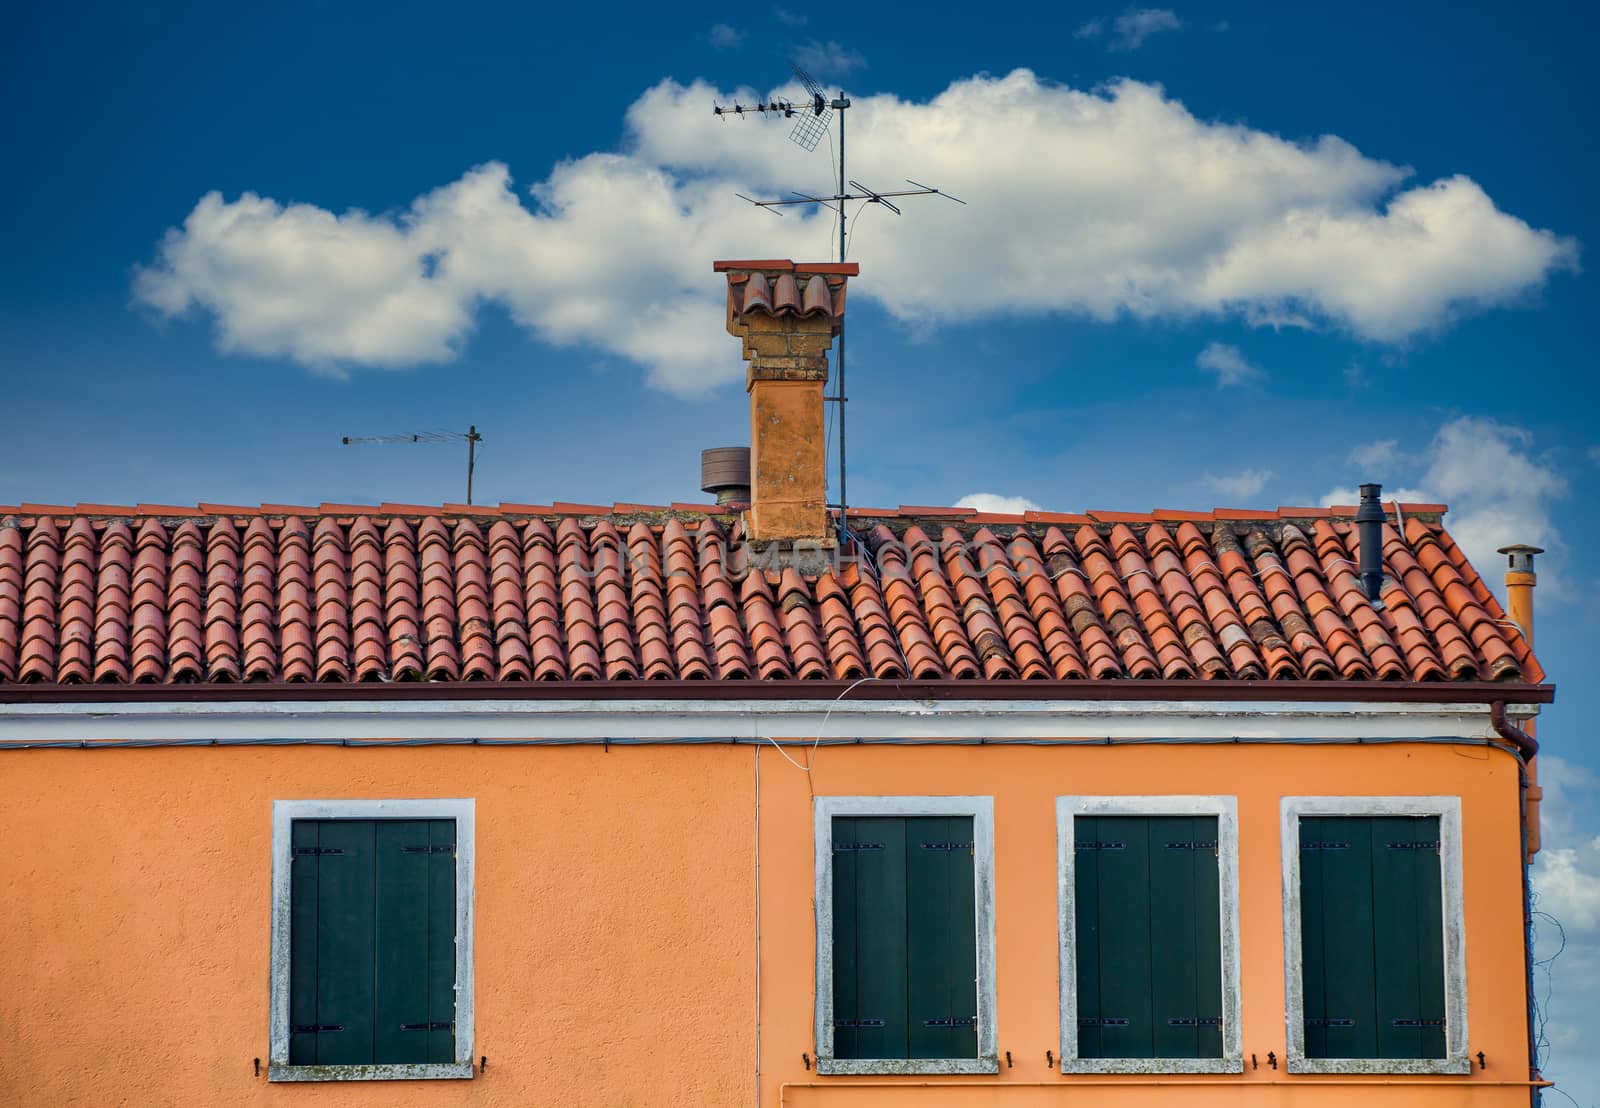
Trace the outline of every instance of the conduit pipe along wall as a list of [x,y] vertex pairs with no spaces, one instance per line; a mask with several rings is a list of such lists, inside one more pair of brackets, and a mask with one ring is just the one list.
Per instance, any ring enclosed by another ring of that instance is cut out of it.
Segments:
[[[1534,647],[1534,618],[1533,591],[1537,583],[1534,562],[1534,557],[1544,551],[1540,548],[1519,543],[1498,549],[1500,553],[1507,556],[1507,566],[1504,581],[1506,587],[1509,617],[1519,626],[1530,650]],[[1524,796],[1525,817],[1527,822],[1527,861],[1531,861],[1541,848],[1541,839],[1539,813],[1542,790],[1537,782],[1535,756],[1529,755],[1526,760],[1527,787]],[[1531,739],[1536,736],[1536,723],[1531,719],[1525,722],[1521,730]]]

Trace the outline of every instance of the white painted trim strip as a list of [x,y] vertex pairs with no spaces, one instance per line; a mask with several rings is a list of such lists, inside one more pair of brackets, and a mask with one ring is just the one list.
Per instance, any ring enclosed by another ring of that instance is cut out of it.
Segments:
[[[1461,738],[1497,741],[1488,704],[1383,702],[1311,704],[1291,701],[1002,701],[989,700],[820,702],[808,700],[596,700],[578,701],[445,700],[422,702],[235,702],[76,704],[12,704],[0,709],[0,741],[93,741],[99,739],[256,739],[621,738],[668,740],[682,738],[758,739],[796,737],[906,738],[961,737],[1007,739],[1082,737],[1107,740],[1161,736],[1176,740],[1375,739]],[[1508,706],[1514,721],[1533,717],[1536,705]]]

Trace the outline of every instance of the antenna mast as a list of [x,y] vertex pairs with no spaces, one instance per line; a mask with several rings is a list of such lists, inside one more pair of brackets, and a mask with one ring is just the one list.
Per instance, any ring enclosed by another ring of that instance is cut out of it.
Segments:
[[[848,240],[846,202],[854,200],[879,204],[898,215],[903,214],[890,198],[937,195],[966,204],[941,190],[906,179],[910,189],[879,193],[846,176],[845,113],[853,105],[843,92],[830,100],[823,88],[801,67],[791,62],[791,68],[807,90],[810,100],[800,105],[782,98],[747,106],[736,103],[731,107],[714,104],[714,115],[725,120],[730,114],[741,119],[752,112],[763,118],[770,114],[796,119],[789,138],[808,151],[814,151],[836,111],[838,116],[838,181],[836,194],[824,198],[796,192],[793,199],[761,201],[738,194],[739,198],[781,217],[781,207],[800,205],[817,205],[834,208],[838,216],[838,262],[845,263]],[[827,506],[839,510],[839,539],[841,550],[849,540],[846,468],[846,372],[844,319],[839,320],[837,371],[834,394],[823,399],[837,405],[839,490],[838,503]]]
[[434,444],[465,441],[468,446],[468,454],[466,488],[466,505],[473,505],[473,485],[476,445],[484,439],[476,430],[475,425],[470,425],[467,433],[439,431],[371,436],[345,436],[341,438],[342,445]]

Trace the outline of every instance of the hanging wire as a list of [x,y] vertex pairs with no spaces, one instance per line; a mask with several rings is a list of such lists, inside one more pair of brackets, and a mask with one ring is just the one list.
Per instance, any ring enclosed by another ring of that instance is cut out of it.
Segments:
[[864,199],[858,207],[854,216],[850,217],[846,237],[845,258],[848,259],[850,245],[853,240],[854,231],[864,208],[872,201]]

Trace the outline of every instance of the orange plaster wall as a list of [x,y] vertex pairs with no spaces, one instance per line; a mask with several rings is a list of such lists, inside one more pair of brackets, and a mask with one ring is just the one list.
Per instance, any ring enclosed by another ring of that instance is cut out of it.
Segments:
[[[1094,746],[1079,747],[837,747],[820,749],[810,780],[769,748],[761,753],[762,830],[763,1104],[818,1108],[980,1105],[1014,1108],[1114,1100],[1117,1105],[1247,1106],[1351,1104],[1353,1092],[1369,1105],[1527,1105],[1528,1089],[1490,1083],[1527,1080],[1516,766],[1510,756],[1480,747],[1406,746]],[[1286,1075],[1279,800],[1284,795],[1384,795],[1411,793],[1462,796],[1465,922],[1470,1050],[1486,1052],[1487,1069],[1412,1088],[1390,1083],[1380,1091],[1314,1083],[1347,1079]],[[1132,1085],[1113,1092],[1085,1077],[1062,1077],[1046,1068],[1045,1050],[1060,1056],[1055,797],[1076,794],[1221,794],[1239,798],[1242,1024],[1246,1071],[1242,1078],[1162,1078],[1163,1086]],[[812,790],[817,795],[990,795],[994,796],[998,1049],[1012,1052],[1014,1066],[993,1078],[823,1078],[805,1069],[802,1052],[813,1052],[814,963]],[[1017,1085],[1016,1089],[980,1091],[966,1084],[935,1093],[933,1086],[974,1081]],[[929,1083],[900,1093],[861,1084],[897,1080]],[[1275,1072],[1267,1064],[1269,1050],[1281,1061]],[[1261,1068],[1248,1068],[1252,1051]]]
[[[1224,1084],[1124,1088],[1118,1104],[1251,1105],[1350,1103],[1352,1091],[1267,1069],[1266,1052],[1284,1050],[1278,798],[1283,795],[1438,793],[1463,796],[1470,1049],[1486,1051],[1489,1069],[1433,1086],[1383,1088],[1381,1104],[1525,1105],[1527,1089],[1490,1084],[1526,1078],[1515,767],[1509,756],[1479,747],[838,747],[821,749],[810,779],[768,746],[500,748],[211,748],[0,753],[0,890],[0,1104],[749,1105],[755,1101],[755,768],[760,767],[762,1106],[996,1105],[1000,1108],[1099,1102],[1107,1091],[1046,1070],[1044,1050],[1059,1051],[1054,800],[1058,794],[1219,793],[1240,798],[1244,1047],[1262,1066]],[[274,1085],[252,1076],[251,1058],[266,1059],[271,800],[317,797],[476,797],[476,1053],[489,1056],[488,1074],[470,1081]],[[818,794],[978,794],[995,796],[999,1045],[1017,1064],[977,1087],[861,1089],[862,1078],[817,1078],[800,1060],[813,1049],[812,789]]]
[[[639,1106],[748,1103],[753,1098],[754,1032],[752,757],[726,748],[439,748],[265,748],[18,752],[0,755],[0,890],[0,1105],[318,1105]],[[306,797],[457,797],[476,797],[476,1054],[488,1055],[487,1074],[470,1081],[271,1084],[252,1075],[252,1057],[267,1058],[271,800]]]

